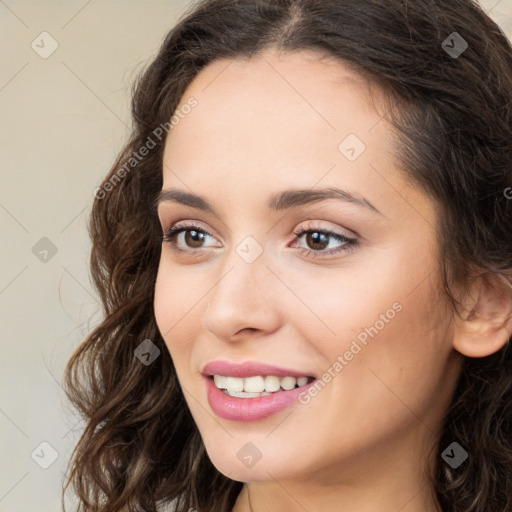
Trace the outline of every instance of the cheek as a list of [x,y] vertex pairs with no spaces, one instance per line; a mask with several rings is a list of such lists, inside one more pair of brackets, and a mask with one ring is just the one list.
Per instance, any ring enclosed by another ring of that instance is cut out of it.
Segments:
[[173,271],[162,256],[155,285],[154,310],[156,322],[160,332],[174,360],[188,345],[187,340],[191,338],[189,333],[187,336],[187,329],[192,325],[200,325],[196,320],[199,304],[193,307],[200,298],[199,287],[195,286],[188,286],[183,274],[178,271]]
[[[341,336],[342,343],[331,353],[330,362],[339,361],[338,356],[342,356],[332,391],[343,408],[343,415],[360,420],[346,428],[359,426],[368,436],[372,436],[372,430],[377,424],[383,433],[396,431],[398,426],[417,421],[417,417],[423,417],[425,424],[434,424],[443,397],[442,385],[447,389],[446,370],[451,349],[447,333],[448,320],[440,306],[433,299],[433,283],[426,280],[411,293],[409,289],[400,290],[396,288],[388,295],[381,292],[374,301],[359,302],[359,308],[347,303],[346,319],[350,319],[350,327],[345,327],[346,336]],[[338,322],[337,327],[341,332],[343,324]]]
[[172,284],[169,280],[165,269],[165,265],[161,261],[158,271],[155,285],[154,308],[155,319],[160,332],[165,341],[167,337],[166,334],[172,328],[173,322],[173,315],[175,298],[172,292],[173,288]]
[[333,382],[332,390],[352,411],[354,417],[367,417],[375,412],[374,403],[387,404],[390,410],[404,408],[397,395],[417,406],[420,410],[424,409],[439,383],[444,379],[443,374],[451,349],[448,331],[449,318],[445,305],[447,300],[441,293],[440,274],[431,271],[434,265],[433,260],[404,250],[403,254],[395,252],[393,257],[380,259],[379,265],[365,266],[365,271],[346,273],[343,279],[324,281],[321,293],[307,288],[301,289],[311,297],[308,304],[319,316],[328,329],[318,329],[319,323],[303,324],[302,337],[314,343],[324,362],[324,371],[336,376],[324,375],[326,379]]
[[349,349],[353,341],[357,340],[361,347],[369,346],[369,341],[376,336],[385,337],[385,333],[390,331],[390,326],[394,324],[402,325],[406,316],[402,311],[406,302],[411,302],[407,294],[414,287],[407,284],[412,280],[396,278],[402,274],[397,258],[390,258],[386,261],[382,258],[378,263],[366,264],[361,263],[348,270],[327,273],[323,276],[317,276],[313,279],[303,280],[300,289],[300,293],[309,309],[317,314],[317,322],[299,322],[309,330],[302,335],[305,340],[314,340],[319,350],[331,360]]

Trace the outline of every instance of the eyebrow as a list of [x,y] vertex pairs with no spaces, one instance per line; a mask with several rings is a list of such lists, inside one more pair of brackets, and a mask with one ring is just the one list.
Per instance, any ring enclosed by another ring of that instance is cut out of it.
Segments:
[[[373,204],[361,195],[342,190],[334,187],[329,187],[320,189],[291,189],[282,191],[271,196],[266,203],[266,207],[272,211],[279,211],[292,209],[330,199],[336,199],[366,208],[384,216]],[[212,205],[203,197],[174,188],[161,190],[154,201],[155,210],[161,202],[174,202],[195,208],[218,216]]]

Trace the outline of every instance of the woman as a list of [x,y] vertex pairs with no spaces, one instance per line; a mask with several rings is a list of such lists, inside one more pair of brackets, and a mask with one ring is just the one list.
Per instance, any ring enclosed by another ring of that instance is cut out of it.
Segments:
[[205,0],[194,5],[169,34],[133,91],[133,135],[96,193],[91,217],[92,273],[104,305],[105,318],[71,357],[66,374],[67,393],[88,422],[75,451],[69,476],[84,511],[155,511],[170,503],[176,511],[301,511],[504,512],[512,509],[512,132],[512,48],[500,28],[471,0],[276,0]]

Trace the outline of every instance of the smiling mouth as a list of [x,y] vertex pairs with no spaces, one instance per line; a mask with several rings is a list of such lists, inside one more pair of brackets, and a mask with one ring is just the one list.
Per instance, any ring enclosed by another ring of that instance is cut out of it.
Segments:
[[282,377],[269,375],[263,376],[237,377],[217,375],[209,376],[214,382],[216,387],[222,391],[228,396],[240,398],[255,398],[270,395],[277,392],[286,391],[305,386],[316,379],[309,376],[298,377],[286,376]]

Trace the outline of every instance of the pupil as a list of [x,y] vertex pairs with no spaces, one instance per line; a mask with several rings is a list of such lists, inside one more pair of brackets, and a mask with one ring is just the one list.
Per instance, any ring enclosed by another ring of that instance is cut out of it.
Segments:
[[[325,248],[328,244],[328,237],[326,234],[318,232],[310,232],[307,236],[308,245],[320,245],[320,247],[313,247],[316,249],[321,249]],[[200,247],[204,237],[204,234],[195,230],[188,230],[185,237],[187,245],[194,247]]]
[[195,230],[190,230],[186,232],[186,237],[185,235],[187,245],[194,247],[200,247],[204,234]]
[[318,244],[322,245],[320,246],[322,247],[314,247],[317,249],[321,249],[325,248],[328,244],[328,237],[326,234],[317,232],[312,232],[308,234],[308,240],[307,238],[308,245],[311,241],[311,245]]

